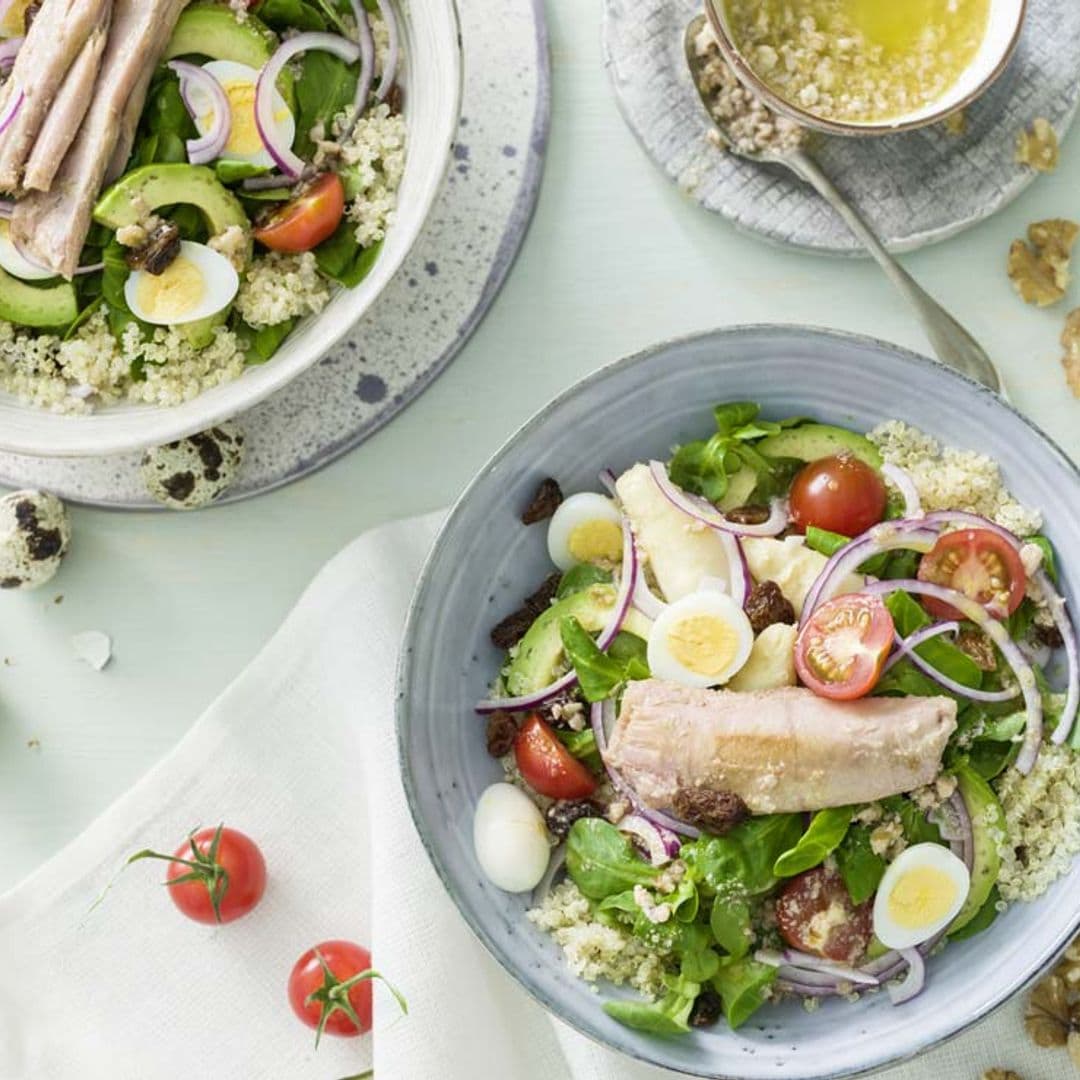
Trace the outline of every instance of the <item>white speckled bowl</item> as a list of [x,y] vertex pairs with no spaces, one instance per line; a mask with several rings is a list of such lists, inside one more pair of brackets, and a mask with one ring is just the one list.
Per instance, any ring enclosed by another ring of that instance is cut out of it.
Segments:
[[517,518],[543,476],[556,476],[568,491],[597,490],[597,472],[606,465],[618,470],[710,430],[712,402],[755,399],[773,416],[806,415],[865,431],[886,417],[903,419],[954,445],[995,456],[1012,491],[1045,514],[1046,531],[1062,555],[1067,596],[1075,604],[1075,537],[1080,534],[1080,475],[1064,454],[1023,417],[984,388],[924,358],[873,340],[800,327],[762,326],[729,329],[660,346],[595,373],[544,408],[484,467],[449,516],[421,578],[407,627],[399,677],[398,732],[404,783],[419,832],[438,873],[472,929],[501,964],[543,1005],[586,1035],[633,1057],[695,1076],[762,1079],[844,1077],[909,1057],[963,1030],[1020,990],[1058,955],[1080,926],[1080,864],[1035,904],[1014,906],[984,935],[953,945],[929,963],[928,987],[916,1000],[896,1009],[882,993],[853,1004],[832,1000],[810,1015],[797,1003],[762,1010],[736,1034],[721,1026],[677,1039],[662,1039],[631,1031],[603,1014],[600,996],[570,974],[555,943],[525,920],[526,898],[503,893],[484,880],[472,852],[472,810],[481,791],[500,776],[499,765],[485,753],[483,721],[473,713],[500,661],[487,632],[549,572],[544,528],[523,528]]
[[132,405],[114,405],[87,416],[63,416],[24,406],[11,395],[0,394],[0,450],[36,456],[96,456],[129,452],[164,443],[207,428],[250,408],[282,387],[336,344],[375,301],[394,275],[418,237],[442,183],[449,160],[459,112],[462,76],[461,49],[455,0],[400,0],[397,6],[401,16],[405,59],[405,107],[408,125],[407,163],[399,197],[397,220],[387,235],[380,256],[368,277],[356,289],[339,291],[321,315],[303,321],[269,363],[248,368],[241,378],[173,408]]

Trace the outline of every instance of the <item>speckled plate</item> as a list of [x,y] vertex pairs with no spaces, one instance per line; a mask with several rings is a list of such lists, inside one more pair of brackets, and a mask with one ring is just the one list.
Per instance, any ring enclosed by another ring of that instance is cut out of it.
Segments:
[[[490,307],[512,265],[528,227],[539,190],[550,115],[550,72],[543,0],[502,0],[496,20],[485,0],[458,0],[464,50],[465,76],[461,120],[451,170],[422,235],[394,281],[346,340],[270,399],[236,419],[248,439],[243,475],[222,501],[234,501],[272,490],[314,471],[360,444],[423,392],[456,355]],[[105,458],[41,459],[0,453],[0,486],[44,487],[71,501],[120,508],[159,508],[147,496],[138,473],[139,454]]]
[[[824,137],[814,152],[821,165],[874,226],[892,251],[908,251],[946,238],[988,217],[1016,197],[1037,174],[1013,161],[1016,134],[1038,116],[1046,117],[1062,137],[1072,122],[1080,96],[1080,5],[1074,0],[1029,0],[1029,12],[1017,52],[1003,76],[969,109],[967,133],[954,137],[939,126],[878,138]],[[745,162],[716,147],[706,136],[711,125],[694,88],[684,60],[683,37],[686,25],[701,9],[700,0],[605,0],[604,46],[607,66],[624,116],[648,154],[690,197],[744,229],[776,242],[828,254],[861,255],[865,252],[828,205],[812,190],[783,169]]]

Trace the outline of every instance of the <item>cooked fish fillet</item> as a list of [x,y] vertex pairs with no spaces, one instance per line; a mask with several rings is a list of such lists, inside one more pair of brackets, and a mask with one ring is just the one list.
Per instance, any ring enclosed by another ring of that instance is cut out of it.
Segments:
[[134,89],[121,119],[119,137],[110,162],[106,170],[105,181],[108,185],[119,178],[124,172],[133,148],[139,123],[148,92],[154,73],[154,68],[147,68]]
[[10,76],[5,85],[3,99],[5,103],[15,94],[23,94],[22,103],[9,126],[0,136],[0,189],[12,192],[20,190],[23,170],[42,126],[67,75],[94,29],[100,24],[103,12],[110,6],[111,0],[45,0],[19,52]]
[[136,97],[141,111],[148,85],[144,73],[157,65],[187,0],[115,0],[111,29],[91,103],[77,137],[62,164],[49,192],[33,192],[17,202],[11,223],[11,237],[32,258],[65,277],[72,278],[91,223],[93,206],[100,192],[105,173],[117,147],[123,118]]
[[845,703],[820,698],[807,689],[793,687],[749,693],[692,689],[656,679],[630,683],[604,759],[632,785],[647,807],[668,809],[680,787],[735,792],[754,813],[795,812],[866,802],[912,790],[931,782],[938,774],[945,745],[956,724],[956,703],[947,697],[867,698]]
[[112,0],[103,6],[100,18],[68,72],[51,106],[34,144],[25,168],[22,182],[25,189],[48,191],[57,172],[78,131],[91,102],[107,41],[112,15]]

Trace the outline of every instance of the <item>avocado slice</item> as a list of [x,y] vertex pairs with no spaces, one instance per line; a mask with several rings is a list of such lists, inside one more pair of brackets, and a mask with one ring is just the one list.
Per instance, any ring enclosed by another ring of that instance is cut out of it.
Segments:
[[215,338],[215,329],[219,326],[225,324],[229,316],[231,304],[223,310],[205,318],[188,323],[178,324],[174,329],[195,349],[200,350],[209,346]]
[[751,468],[744,465],[739,470],[729,477],[728,488],[719,505],[720,511],[727,511],[747,505],[758,483],[758,474]]
[[[280,43],[273,31],[252,14],[248,12],[244,22],[240,22],[232,10],[224,4],[207,2],[196,2],[187,7],[180,16],[163,58],[163,62],[183,56],[204,56],[217,60],[229,60],[260,70],[273,55]],[[278,88],[291,109],[295,108],[292,73],[286,67],[278,81]]]
[[973,864],[970,889],[966,901],[949,927],[950,934],[962,928],[976,916],[985,903],[998,878],[1000,867],[998,844],[1006,828],[1004,812],[998,799],[988,782],[966,764],[955,769],[959,791],[965,803],[972,824],[974,847]]
[[[508,694],[516,697],[540,690],[555,680],[557,668],[564,654],[559,622],[564,616],[576,617],[587,632],[596,633],[602,630],[611,618],[617,593],[614,586],[607,584],[595,584],[570,595],[552,605],[538,616],[517,646],[512,659],[503,670],[503,681]],[[623,623],[623,629],[647,640],[651,622],[632,608]]]
[[883,460],[876,447],[864,436],[840,427],[822,424],[807,424],[799,427],[786,429],[773,436],[766,437],[756,444],[756,449],[766,456],[776,458],[792,458],[809,462],[843,453],[848,453],[876,469],[882,468]]
[[78,317],[78,304],[76,292],[73,285],[67,282],[58,282],[50,286],[41,287],[28,284],[0,269],[0,319],[24,326],[42,329],[58,329],[69,325]]
[[212,235],[218,235],[234,225],[242,228],[247,236],[247,247],[243,262],[250,261],[252,250],[250,223],[238,198],[220,183],[210,167],[181,164],[152,164],[132,170],[103,193],[94,210],[94,221],[114,230],[138,223],[159,208],[179,204],[193,204],[203,213]]

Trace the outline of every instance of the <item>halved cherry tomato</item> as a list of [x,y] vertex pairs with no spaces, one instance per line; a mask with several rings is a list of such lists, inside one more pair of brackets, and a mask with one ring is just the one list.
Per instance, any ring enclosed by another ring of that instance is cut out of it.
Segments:
[[318,177],[302,194],[278,209],[261,225],[254,229],[254,237],[265,246],[275,251],[286,253],[303,253],[311,250],[327,239],[335,232],[343,217],[345,201],[344,187],[339,176],[331,172]]
[[265,890],[267,874],[265,861],[257,845],[247,836],[237,830],[220,825],[195,832],[170,856],[147,850],[132,856],[128,862],[151,858],[169,862],[166,884],[172,901],[183,914],[195,921],[212,924],[230,922],[247,914],[259,903]]
[[828,601],[815,610],[798,634],[795,650],[795,666],[801,681],[818,695],[837,700],[850,700],[866,695],[877,682],[894,640],[894,623],[891,615],[880,598],[866,594],[850,594]]
[[819,866],[790,879],[783,887],[776,903],[776,913],[779,930],[785,941],[794,948],[843,963],[854,964],[863,957],[872,939],[873,927],[873,901],[869,900],[858,906],[854,906],[837,870]]
[[580,799],[590,797],[597,789],[597,781],[585,766],[562,744],[549,726],[535,713],[526,720],[515,739],[514,750],[517,766],[523,778],[539,794],[556,799]]
[[[1026,574],[1018,552],[1005,538],[988,529],[964,529],[942,535],[929,553],[923,556],[918,571],[919,580],[942,585],[960,592],[984,606],[991,615],[1002,618],[1016,610],[1024,598],[1026,587]],[[922,597],[923,606],[932,614],[942,619],[963,619],[964,615],[945,602],[932,597]]]
[[854,538],[882,520],[886,509],[887,495],[884,483],[876,470],[850,454],[842,454],[809,463],[796,475],[789,496],[792,523],[803,533],[810,525]]

